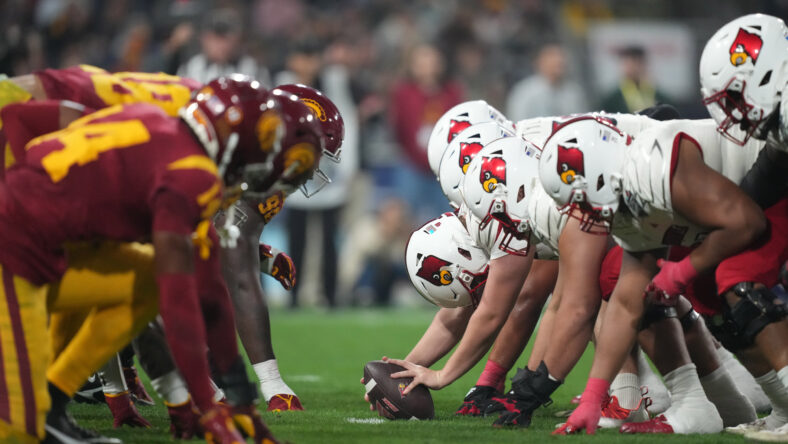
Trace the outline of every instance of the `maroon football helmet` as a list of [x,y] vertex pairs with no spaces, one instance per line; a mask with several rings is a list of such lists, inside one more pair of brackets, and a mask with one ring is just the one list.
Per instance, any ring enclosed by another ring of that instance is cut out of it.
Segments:
[[276,87],[274,91],[279,90],[295,95],[298,99],[312,111],[317,119],[323,131],[325,144],[323,154],[335,162],[339,162],[340,159],[341,147],[344,137],[344,124],[342,116],[334,103],[319,91],[315,89],[302,84],[286,84]]
[[235,185],[241,180],[258,173],[270,172],[273,159],[280,149],[285,128],[279,103],[270,92],[257,81],[243,75],[231,75],[213,80],[195,92],[190,102],[179,110],[179,115],[192,130],[203,146],[211,159],[217,164],[219,173],[227,185]]
[[323,144],[324,139],[321,127],[318,120],[310,109],[291,94],[284,94],[280,91],[274,90],[272,95],[281,113],[285,131],[281,143],[281,148],[272,158],[272,169],[261,182],[248,180],[249,186],[247,193],[250,197],[257,198],[270,195],[281,191],[287,196],[299,188],[308,198],[330,181],[318,168],[320,158],[324,151]]

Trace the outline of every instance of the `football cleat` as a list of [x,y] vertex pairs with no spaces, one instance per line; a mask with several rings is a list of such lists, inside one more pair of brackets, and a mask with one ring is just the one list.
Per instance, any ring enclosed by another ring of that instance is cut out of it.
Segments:
[[634,409],[628,409],[621,407],[616,396],[610,396],[602,408],[600,420],[598,426],[601,428],[616,428],[626,423],[648,421],[649,419],[647,408],[650,403],[650,398],[641,398],[637,405]]
[[744,435],[748,433],[761,432],[759,431],[769,430],[766,423],[766,420],[762,418],[759,418],[755,420],[747,423],[740,424],[736,426],[730,427],[725,427],[725,432],[740,435]]
[[788,442],[788,424],[787,424],[773,430],[763,430],[744,434],[745,438],[757,441],[766,442]]
[[502,396],[494,387],[478,385],[473,387],[472,387],[465,397],[463,403],[455,413],[455,415],[466,416],[479,416],[483,415],[488,405],[492,402],[493,398]]
[[140,427],[149,428],[153,426],[143,417],[136,408],[128,391],[117,394],[105,394],[107,404],[113,416],[113,428],[119,428],[124,425],[132,427]]
[[132,366],[133,367],[124,367],[123,372],[129,391],[135,401],[135,402],[150,406],[155,405],[153,398],[148,394],[138,375],[136,368]]
[[619,430],[620,433],[631,434],[673,434],[674,432],[673,428],[667,421],[666,417],[664,415],[660,415],[648,421],[640,422],[624,423]]
[[190,439],[196,436],[202,437],[203,435],[199,422],[199,412],[191,399],[181,404],[173,405],[167,404],[167,408],[170,421],[170,434],[175,439]]
[[44,443],[51,444],[122,444],[121,440],[117,438],[103,436],[93,431],[80,427],[68,413],[55,414],[51,411],[47,416],[45,425],[46,435]]
[[77,391],[73,398],[74,402],[80,403],[95,404],[106,403],[101,382],[99,377],[95,374],[90,376],[86,383]]
[[268,401],[267,411],[275,412],[290,411],[303,411],[304,409],[299,399],[296,395],[288,394],[277,394]]

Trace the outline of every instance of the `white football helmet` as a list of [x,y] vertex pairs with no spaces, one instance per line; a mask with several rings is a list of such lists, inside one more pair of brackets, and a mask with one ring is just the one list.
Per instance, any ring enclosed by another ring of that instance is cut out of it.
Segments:
[[454,138],[445,151],[440,163],[438,178],[443,192],[454,207],[459,208],[463,201],[461,188],[465,174],[472,160],[481,149],[491,142],[499,138],[513,136],[512,132],[495,122],[487,122],[473,125]]
[[750,14],[731,21],[716,32],[707,43],[701,56],[700,67],[701,94],[709,112],[719,126],[719,131],[732,141],[742,145],[753,135],[762,139],[766,137],[764,125],[772,113],[777,109],[783,89],[786,85],[788,71],[788,31],[782,19],[764,14]]
[[442,115],[435,125],[430,135],[427,150],[429,165],[434,174],[438,177],[441,158],[449,143],[464,130],[475,124],[487,122],[496,122],[514,133],[514,124],[510,121],[499,111],[483,100],[476,100],[460,103]]
[[[480,151],[472,161],[463,184],[464,201],[473,215],[481,221],[478,229],[483,230],[493,220],[498,221],[504,231],[505,238],[501,243],[500,248],[510,254],[527,255],[529,251],[529,240],[531,232],[530,220],[527,211],[526,190],[530,189],[530,182],[538,176],[538,161],[540,150],[528,141],[518,137],[507,137],[491,142]],[[519,245],[525,245],[518,248],[511,247],[514,239],[520,240]]]
[[[539,164],[539,177],[544,189],[568,214],[580,218],[582,230],[590,232],[609,233],[614,214],[618,208],[622,191],[622,177],[621,170],[624,162],[627,146],[632,142],[632,138],[606,120],[593,116],[581,116],[562,125],[552,134],[545,144]],[[580,208],[580,215],[575,214],[574,208]]]
[[484,251],[475,244],[459,218],[453,213],[445,213],[439,218],[432,220],[413,232],[408,242],[405,255],[407,272],[415,288],[427,300],[441,307],[452,308],[478,304],[487,278],[489,258]]

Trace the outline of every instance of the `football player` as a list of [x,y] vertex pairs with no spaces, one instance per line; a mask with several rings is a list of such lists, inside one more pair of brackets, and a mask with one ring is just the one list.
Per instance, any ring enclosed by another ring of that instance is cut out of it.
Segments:
[[[559,253],[559,276],[551,303],[541,325],[535,348],[529,363],[529,369],[524,369],[513,383],[513,389],[499,405],[488,407],[489,412],[506,410],[495,423],[499,425],[527,425],[531,414],[538,406],[548,401],[551,394],[580,357],[589,339],[599,301],[599,294],[590,290],[598,287],[597,282],[606,275],[618,276],[618,269],[610,266],[613,249],[605,256],[608,242],[605,236],[576,237],[570,242],[563,241],[572,231],[563,229],[575,222],[555,209],[555,205],[534,179],[516,174],[508,174],[506,189],[496,191],[488,198],[477,182],[466,181],[465,198],[481,203],[470,207],[481,218],[496,217],[506,229],[524,237],[532,236]],[[732,400],[743,401],[744,408],[724,411],[727,423],[738,424],[741,420],[755,417],[750,404],[738,394],[726,372],[721,370],[704,328],[687,337],[698,336],[707,340],[688,342],[697,363],[702,366],[703,382],[714,394],[716,405],[727,405]],[[618,400],[604,404],[605,409],[620,419],[637,419],[641,396],[632,382],[638,367],[646,371],[645,365],[637,365],[633,359],[628,368],[624,368],[613,389]],[[571,118],[534,119],[518,123],[518,133],[542,144],[551,131]],[[669,336],[677,347],[684,348],[684,337],[674,329],[678,322],[657,316],[648,331],[656,331]],[[608,120],[613,117],[622,125],[637,133],[659,122],[640,116],[617,115],[613,116],[586,116]],[[669,357],[655,355],[651,347],[646,348],[664,374],[678,367]],[[504,157],[508,168],[526,161],[522,155]],[[701,328],[690,315],[684,325],[689,332]],[[628,414],[615,407],[619,400],[625,404]],[[554,323],[558,319],[573,319],[568,323]],[[480,166],[472,164],[469,172]],[[723,388],[713,391],[711,386]],[[682,411],[680,405],[673,411]],[[686,307],[687,314],[694,313]]]
[[[764,14],[752,14],[738,18],[723,26],[710,38],[703,51],[700,62],[701,92],[708,110],[725,136],[741,145],[752,139],[765,140],[766,144],[752,168],[741,183],[742,189],[764,210],[771,221],[775,212],[781,213],[786,195],[788,171],[788,128],[785,111],[788,51],[788,31],[782,19]],[[786,236],[771,226],[768,240],[727,261],[717,270],[718,279],[724,280],[722,290],[727,290],[722,324],[714,325],[722,339],[745,353],[755,345],[767,359],[749,370],[775,386],[788,385],[788,369],[776,354],[785,353],[782,343],[786,331],[780,327],[785,316],[785,309],[771,289],[777,282],[788,255]],[[788,427],[781,427],[773,432],[768,432],[780,424],[773,421],[757,421],[748,428],[755,439],[788,440]]]
[[[241,439],[229,418],[229,410],[214,403],[209,387],[208,363],[204,351],[209,346],[221,381],[232,407],[252,418],[260,436],[269,435],[255,411],[251,392],[235,343],[231,309],[221,299],[223,283],[216,260],[209,261],[211,251],[210,216],[223,204],[222,180],[233,186],[256,172],[254,165],[265,161],[272,147],[270,132],[261,133],[263,119],[271,118],[270,95],[256,82],[244,79],[218,79],[199,92],[178,118],[169,117],[157,107],[141,104],[108,108],[75,121],[63,130],[37,138],[26,145],[25,161],[8,170],[0,219],[6,226],[0,262],[9,284],[3,292],[9,308],[5,314],[18,322],[9,334],[17,338],[15,350],[3,350],[4,363],[21,357],[31,373],[22,372],[18,390],[9,391],[6,401],[16,413],[0,421],[3,433],[24,433],[31,442],[44,436],[43,418],[48,402],[45,380],[47,339],[42,334],[46,320],[45,294],[49,291],[49,310],[53,312],[100,306],[90,311],[73,338],[47,372],[63,375],[63,380],[53,380],[49,387],[53,409],[61,409],[86,378],[142,328],[155,312],[157,286],[160,310],[167,326],[167,339],[201,412],[203,428],[221,443]],[[205,320],[213,334],[206,338],[205,325],[199,318],[200,304],[217,316]],[[151,238],[156,255],[147,247],[126,242]],[[100,243],[84,244],[83,239],[105,239]],[[192,233],[198,232],[198,247],[193,248]],[[59,368],[59,361],[70,367],[67,372]]]
[[[585,428],[593,434],[599,418],[599,408],[606,398],[609,383],[632,345],[647,302],[652,306],[672,307],[691,279],[684,268],[674,269],[676,263],[666,262],[658,274],[656,261],[665,245],[694,244],[707,237],[680,263],[687,266],[696,256],[700,258],[692,270],[705,270],[743,248],[760,234],[765,226],[763,214],[731,181],[741,178],[753,161],[759,147],[736,151],[707,129],[708,122],[673,121],[654,125],[638,134],[635,140],[608,122],[591,118],[582,118],[570,122],[556,131],[547,142],[540,164],[540,178],[545,190],[561,205],[566,205],[575,228],[566,230],[561,235],[581,235],[595,231],[612,232],[614,239],[625,249],[620,275],[605,316],[617,321],[602,323],[589,383],[579,406],[559,432],[572,432]],[[623,432],[695,433],[721,430],[721,421],[692,421],[697,417],[675,414],[683,408],[707,411],[708,407],[694,367],[682,347],[674,350],[674,369],[665,377],[671,392],[683,395],[666,413],[646,423],[623,425]],[[715,210],[709,212],[704,200],[724,196],[726,204],[709,205]],[[643,300],[643,290],[653,277],[647,299]]]

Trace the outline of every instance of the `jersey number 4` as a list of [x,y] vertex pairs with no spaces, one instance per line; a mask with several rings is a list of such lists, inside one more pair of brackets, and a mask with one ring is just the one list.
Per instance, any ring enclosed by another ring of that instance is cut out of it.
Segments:
[[122,107],[118,106],[105,109],[76,120],[63,130],[42,136],[32,140],[25,149],[29,149],[34,146],[52,141],[58,141],[63,145],[61,149],[50,152],[42,158],[41,163],[53,182],[58,182],[66,176],[72,166],[76,165],[80,166],[96,160],[101,153],[112,150],[125,148],[145,143],[150,140],[150,133],[142,122],[136,119],[94,123],[94,121],[111,115],[120,112]]

